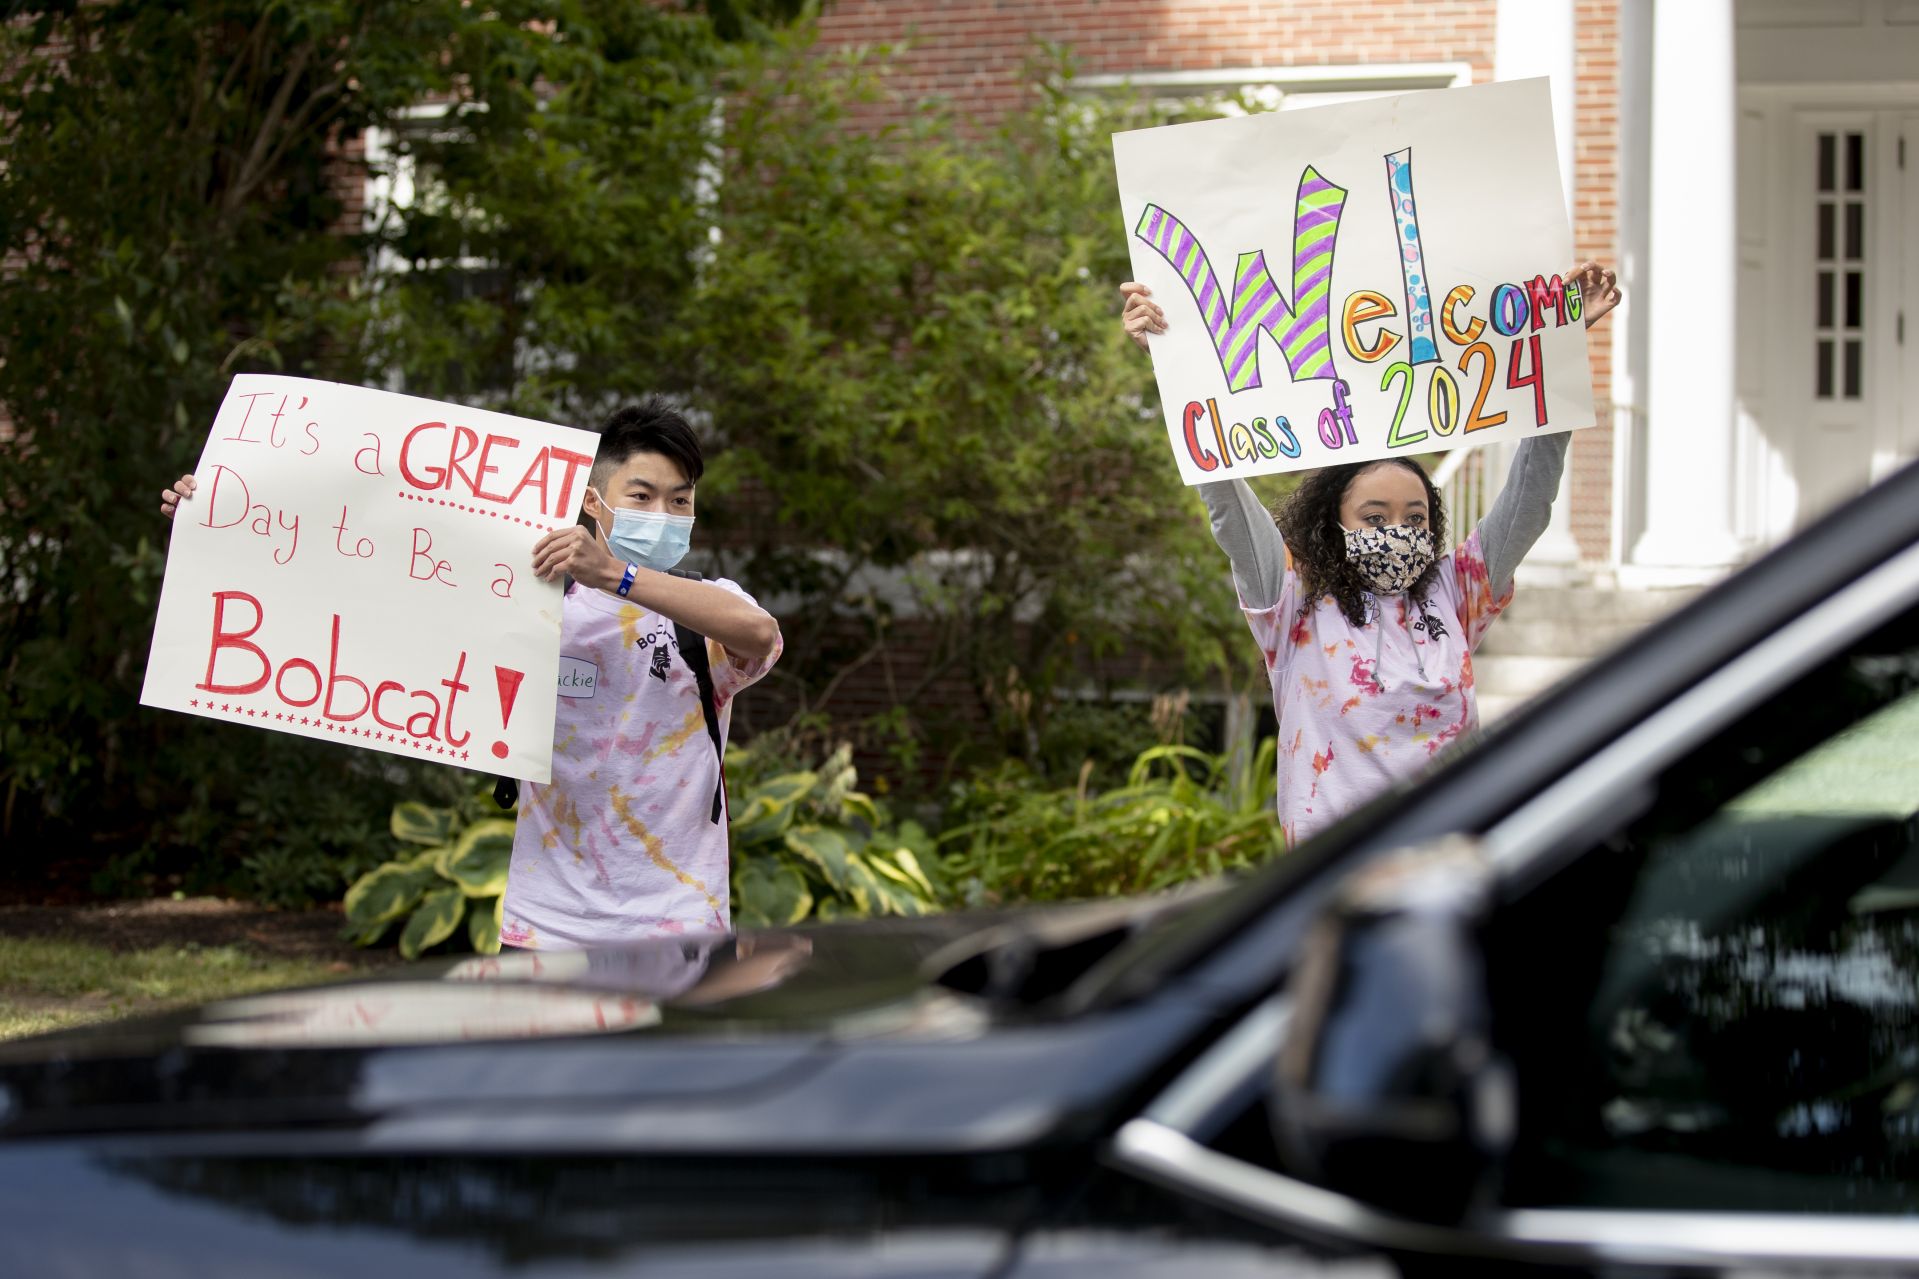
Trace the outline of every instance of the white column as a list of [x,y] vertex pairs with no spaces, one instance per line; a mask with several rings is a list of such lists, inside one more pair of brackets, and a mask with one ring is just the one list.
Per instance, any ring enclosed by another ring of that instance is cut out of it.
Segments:
[[1612,524],[1609,541],[1609,559],[1614,566],[1624,565],[1641,531],[1646,411],[1648,250],[1651,123],[1652,0],[1620,0],[1618,15],[1618,260],[1615,266],[1626,301],[1606,322],[1611,333],[1613,428]]
[[[1495,80],[1549,77],[1558,162],[1569,223],[1574,219],[1576,100],[1576,32],[1573,0],[1498,0],[1496,16]],[[1531,582],[1563,581],[1574,575],[1580,555],[1571,530],[1571,459],[1569,455],[1548,526],[1521,566],[1521,577]],[[1494,464],[1502,481],[1514,450],[1512,446],[1502,448]],[[1554,264],[1558,270],[1569,264]]]
[[1735,327],[1730,318],[1701,323],[1700,300],[1736,297],[1734,0],[1659,0],[1653,7],[1649,274],[1640,303],[1649,329],[1646,432],[1646,526],[1632,552],[1633,576],[1645,581],[1694,582],[1712,579],[1739,557],[1733,522]]

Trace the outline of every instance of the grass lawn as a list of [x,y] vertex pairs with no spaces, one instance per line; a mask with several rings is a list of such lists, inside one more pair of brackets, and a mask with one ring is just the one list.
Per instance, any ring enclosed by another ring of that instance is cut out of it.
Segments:
[[1907,695],[1815,747],[1728,805],[1735,812],[1849,814],[1904,819],[1919,810],[1919,696]]
[[328,961],[261,957],[238,947],[182,945],[115,953],[102,946],[64,938],[0,938],[0,1038],[12,1038],[84,1023],[259,991],[337,980],[343,966]]

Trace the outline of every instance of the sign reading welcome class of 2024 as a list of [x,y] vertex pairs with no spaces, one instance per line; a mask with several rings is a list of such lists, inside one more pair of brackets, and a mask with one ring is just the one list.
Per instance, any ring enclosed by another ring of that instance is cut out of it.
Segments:
[[1593,425],[1582,296],[1565,276],[1573,259],[1556,158],[1547,81],[1540,79],[1410,94],[1334,106],[1162,127],[1113,135],[1118,179],[1136,279],[1148,285],[1169,323],[1149,344],[1174,452],[1186,483],[1423,453]]
[[234,378],[195,471],[199,491],[177,511],[141,702],[147,705],[541,782],[549,781],[559,658],[561,587],[533,577],[531,549],[541,534],[575,521],[598,441],[595,435],[566,427],[370,389],[283,376],[242,375]]

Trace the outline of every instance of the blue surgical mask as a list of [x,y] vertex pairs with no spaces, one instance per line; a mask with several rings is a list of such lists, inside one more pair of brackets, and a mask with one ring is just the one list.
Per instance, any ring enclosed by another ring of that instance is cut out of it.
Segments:
[[601,528],[612,554],[651,570],[664,572],[676,566],[689,549],[694,517],[622,508],[611,508],[614,523],[610,533]]

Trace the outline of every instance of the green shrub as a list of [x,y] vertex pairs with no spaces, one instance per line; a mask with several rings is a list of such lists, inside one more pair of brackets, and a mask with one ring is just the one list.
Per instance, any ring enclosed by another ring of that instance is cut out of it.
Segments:
[[841,745],[819,767],[768,774],[773,757],[771,747],[753,747],[729,751],[729,771],[733,780],[731,831],[732,916],[736,928],[790,925],[809,919],[828,920],[889,915],[919,915],[937,908],[938,895],[926,871],[933,845],[917,822],[893,823],[885,807],[858,789],[849,745]]
[[379,865],[353,883],[344,897],[349,936],[360,946],[374,945],[401,923],[398,947],[404,958],[413,959],[434,946],[462,939],[474,950],[485,955],[498,953],[502,902],[511,857],[515,822],[502,815],[484,790],[455,808],[438,808],[410,800],[394,806],[389,829],[397,840],[418,850]]
[[[730,750],[732,915],[735,927],[760,928],[817,920],[922,914],[937,908],[939,895],[924,868],[932,862],[933,842],[916,822],[894,824],[884,807],[858,789],[849,746],[841,746],[815,769],[787,769],[772,740],[765,746]],[[502,901],[511,858],[514,824],[482,791],[455,808],[405,801],[392,809],[391,834],[412,849],[359,877],[345,893],[348,935],[361,946],[375,945],[399,925],[398,948],[409,959],[450,940],[486,954],[498,953]]]
[[1181,745],[1158,745],[1138,755],[1123,786],[1097,794],[1089,789],[1090,761],[1077,787],[1049,787],[1021,765],[1009,763],[957,787],[939,843],[949,902],[967,906],[1147,893],[1190,879],[1255,865],[1284,851],[1283,837],[1274,818],[1276,746],[1267,738],[1247,765]]

